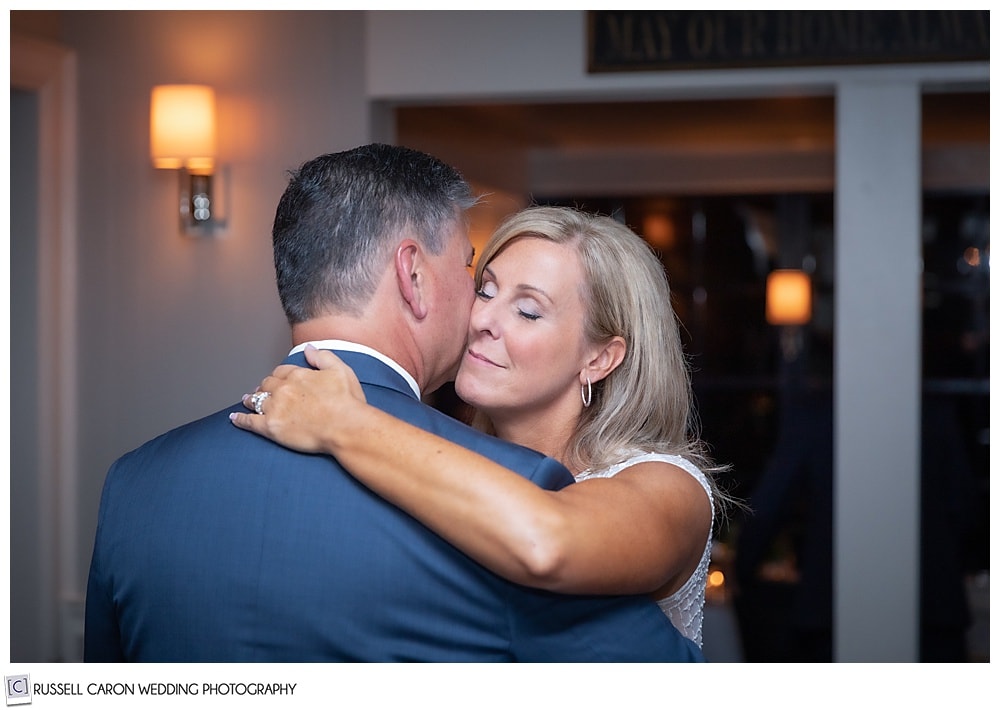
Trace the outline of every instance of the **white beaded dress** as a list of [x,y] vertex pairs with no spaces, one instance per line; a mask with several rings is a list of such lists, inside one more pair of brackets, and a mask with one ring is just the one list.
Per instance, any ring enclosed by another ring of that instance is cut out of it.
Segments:
[[[697,569],[674,594],[656,601],[659,607],[681,633],[701,647],[704,601],[712,544],[712,533],[710,528],[703,554]],[[706,492],[713,507],[713,524],[714,522],[714,502],[710,485],[704,473],[688,460],[680,456],[666,454],[638,452],[632,455],[626,460],[600,471],[583,471],[575,477],[578,482],[590,478],[610,478],[626,468],[643,462],[660,461],[675,465],[687,472],[699,482]]]

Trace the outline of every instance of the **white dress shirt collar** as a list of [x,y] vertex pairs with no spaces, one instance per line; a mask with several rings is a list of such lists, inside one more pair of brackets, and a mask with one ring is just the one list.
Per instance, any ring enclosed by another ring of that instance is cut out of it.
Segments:
[[293,348],[288,355],[303,352],[308,343],[319,349],[337,350],[361,353],[374,357],[393,369],[403,377],[420,400],[420,390],[413,376],[395,361],[381,353],[367,346],[348,341],[333,339],[327,339],[302,343]]

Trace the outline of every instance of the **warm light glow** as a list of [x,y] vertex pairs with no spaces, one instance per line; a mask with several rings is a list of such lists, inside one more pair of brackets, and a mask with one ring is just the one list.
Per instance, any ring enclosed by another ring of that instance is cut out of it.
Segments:
[[811,317],[811,285],[809,275],[799,270],[784,269],[774,271],[767,277],[766,294],[766,318],[768,323],[775,325],[803,325],[808,323]]
[[215,149],[215,98],[212,87],[196,85],[165,85],[154,87],[151,99],[151,157],[155,168],[185,168],[192,172],[210,173],[214,167]]
[[673,222],[667,214],[661,213],[650,213],[645,216],[643,222],[643,235],[649,243],[655,247],[663,249],[669,249],[673,247],[676,241],[676,230]]
[[708,587],[720,587],[724,584],[725,580],[725,576],[723,572],[718,570],[710,572],[708,579]]

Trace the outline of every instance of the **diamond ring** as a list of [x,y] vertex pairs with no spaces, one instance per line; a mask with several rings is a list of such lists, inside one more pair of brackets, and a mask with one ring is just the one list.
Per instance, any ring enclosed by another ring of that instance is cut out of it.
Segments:
[[257,391],[252,395],[251,400],[254,410],[259,415],[263,415],[262,406],[264,401],[271,396],[271,393],[266,391]]

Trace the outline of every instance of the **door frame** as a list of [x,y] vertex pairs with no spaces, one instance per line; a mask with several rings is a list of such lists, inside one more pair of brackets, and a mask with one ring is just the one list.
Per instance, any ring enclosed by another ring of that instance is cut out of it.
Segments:
[[25,356],[38,358],[38,506],[36,518],[40,580],[37,613],[39,647],[46,661],[82,661],[83,597],[78,570],[79,516],[78,512],[77,379],[77,149],[76,126],[77,98],[77,65],[75,52],[57,43],[11,34],[11,88],[31,92],[37,97],[38,115],[37,256],[38,340],[32,349],[22,343]]

